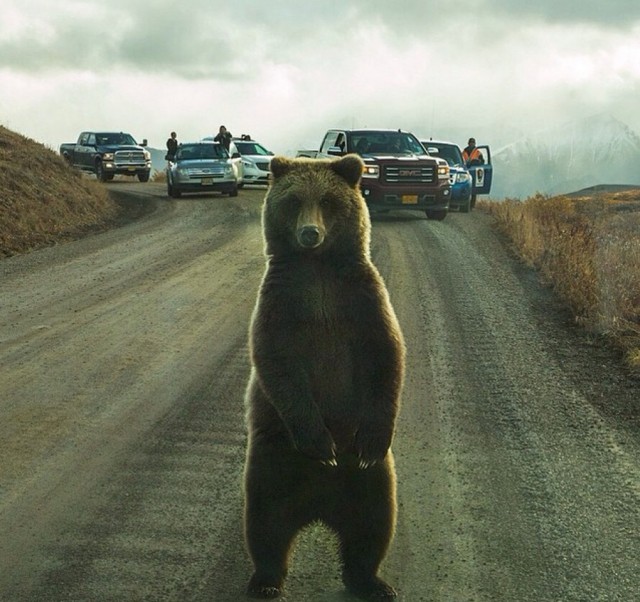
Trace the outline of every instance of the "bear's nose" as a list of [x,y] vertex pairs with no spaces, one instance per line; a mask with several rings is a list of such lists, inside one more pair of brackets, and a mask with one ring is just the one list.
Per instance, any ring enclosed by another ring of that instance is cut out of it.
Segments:
[[313,248],[318,246],[322,242],[320,229],[316,226],[307,225],[300,228],[298,235],[298,239],[300,243],[303,247],[309,248]]

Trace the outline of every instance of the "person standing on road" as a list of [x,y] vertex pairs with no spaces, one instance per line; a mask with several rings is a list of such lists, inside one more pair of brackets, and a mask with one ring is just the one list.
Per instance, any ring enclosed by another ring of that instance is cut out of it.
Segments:
[[231,137],[232,139],[232,134],[228,131],[224,125],[221,125],[218,134],[214,137],[214,141],[220,143],[229,152]]
[[177,135],[173,130],[170,134],[170,138],[166,141],[167,153],[165,159],[170,162],[174,160],[177,150],[178,146]]
[[468,142],[468,146],[464,148],[462,155],[465,165],[478,165],[484,163],[484,158],[481,152],[476,146],[476,142],[475,138],[469,138]]

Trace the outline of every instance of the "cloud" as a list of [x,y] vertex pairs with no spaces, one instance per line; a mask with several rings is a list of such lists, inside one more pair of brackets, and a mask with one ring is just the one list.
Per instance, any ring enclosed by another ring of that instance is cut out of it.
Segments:
[[540,128],[553,120],[605,111],[640,130],[636,106],[640,84],[640,5],[635,2],[583,2],[575,15],[560,3],[478,0],[466,9],[430,0],[408,0],[401,4],[371,0],[282,0],[215,3],[208,1],[133,3],[126,0],[72,0],[52,5],[49,0],[7,1],[0,24],[0,115],[7,126],[54,146],[91,127],[126,129],[161,146],[172,128],[184,139],[210,134],[223,122],[235,133],[252,133],[275,150],[288,151],[300,146],[317,145],[325,128],[336,126],[403,127],[424,135],[465,137],[470,129],[496,137],[502,128]]

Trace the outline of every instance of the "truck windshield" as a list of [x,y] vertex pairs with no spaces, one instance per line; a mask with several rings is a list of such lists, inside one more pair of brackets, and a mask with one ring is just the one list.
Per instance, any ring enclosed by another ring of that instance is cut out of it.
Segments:
[[136,141],[130,134],[122,133],[96,133],[96,140],[98,145],[137,145]]
[[411,134],[399,132],[378,133],[372,132],[358,134],[354,132],[353,139],[354,150],[359,154],[377,154],[381,153],[398,154],[425,154],[423,148],[417,139]]

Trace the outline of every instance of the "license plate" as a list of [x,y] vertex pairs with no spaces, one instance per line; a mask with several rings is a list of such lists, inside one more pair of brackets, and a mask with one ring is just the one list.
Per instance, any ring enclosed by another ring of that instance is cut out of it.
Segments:
[[137,168],[133,166],[129,166],[127,169],[129,170],[127,171],[135,171],[136,169]]
[[417,204],[418,202],[418,195],[402,195],[402,204]]
[[213,179],[211,178],[204,178],[201,180],[201,184],[204,186],[213,185]]

